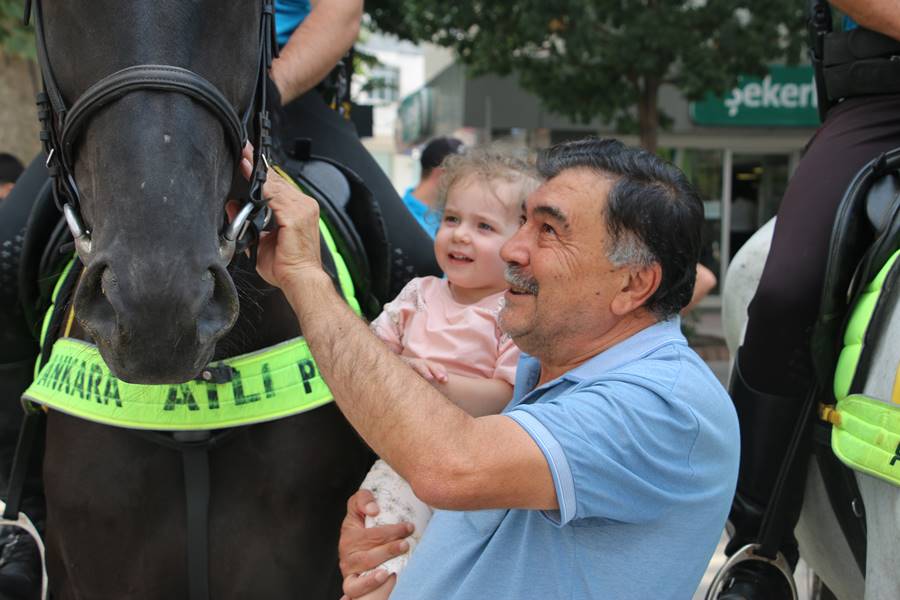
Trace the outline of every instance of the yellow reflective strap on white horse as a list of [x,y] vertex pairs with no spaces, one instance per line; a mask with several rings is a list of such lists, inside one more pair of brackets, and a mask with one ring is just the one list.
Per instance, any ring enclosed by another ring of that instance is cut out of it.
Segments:
[[227,381],[220,383],[196,380],[174,385],[148,385],[130,384],[119,380],[111,373],[94,345],[70,338],[61,338],[54,344],[50,358],[23,396],[23,400],[34,402],[87,420],[125,428],[164,430],[209,430],[269,421],[295,415],[329,403],[334,399],[320,375],[304,338],[296,338],[260,351],[212,363],[208,369],[228,372]]
[[833,424],[831,440],[832,448],[838,458],[849,467],[900,486],[900,393],[898,381],[900,375],[895,379],[890,397],[878,398],[858,393],[850,394],[850,390],[861,356],[866,350],[864,343],[867,330],[877,306],[885,282],[900,253],[896,251],[872,281],[867,285],[852,311],[844,336],[844,347],[839,356],[834,382],[834,391],[837,404],[827,420]]
[[863,395],[851,395],[838,401],[838,411],[840,415],[840,424],[833,427],[832,434],[832,449],[841,461],[852,468],[883,479],[900,487],[900,410],[889,404]]

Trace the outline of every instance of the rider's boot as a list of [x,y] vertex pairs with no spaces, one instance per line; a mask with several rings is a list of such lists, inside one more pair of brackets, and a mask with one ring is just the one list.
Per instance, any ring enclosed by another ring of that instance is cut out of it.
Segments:
[[[729,557],[746,545],[759,541],[761,524],[795,428],[803,409],[802,398],[767,394],[750,386],[742,375],[739,352],[733,368],[729,391],[738,414],[741,432],[741,459],[737,488],[729,518],[734,532],[725,552]],[[718,600],[790,600],[791,594],[785,575],[768,563],[753,560],[740,562],[731,569],[723,589],[718,596]],[[787,503],[790,513],[787,521],[791,524],[780,543],[780,550],[793,570],[798,558],[797,544],[792,532],[799,515],[802,499],[804,477],[800,477],[799,484],[786,488],[784,493],[795,496]]]

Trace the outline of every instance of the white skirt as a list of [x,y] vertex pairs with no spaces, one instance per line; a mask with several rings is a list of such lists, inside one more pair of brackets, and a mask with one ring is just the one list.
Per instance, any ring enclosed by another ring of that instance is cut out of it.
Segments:
[[407,538],[409,549],[406,553],[392,558],[380,565],[390,573],[399,573],[406,565],[412,552],[420,540],[433,513],[432,509],[416,497],[408,483],[393,470],[387,463],[379,459],[373,466],[360,487],[372,492],[381,511],[374,517],[366,516],[366,528],[383,525],[410,522],[415,526],[414,532]]

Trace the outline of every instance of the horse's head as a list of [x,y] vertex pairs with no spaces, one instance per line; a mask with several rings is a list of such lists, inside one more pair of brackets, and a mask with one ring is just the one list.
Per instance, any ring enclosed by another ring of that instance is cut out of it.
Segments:
[[[228,124],[209,102],[189,93],[136,85],[122,93],[109,94],[91,109],[68,140],[70,166],[79,192],[78,207],[85,228],[90,231],[89,249],[80,248],[85,268],[74,298],[76,319],[90,333],[110,368],[123,380],[142,383],[179,382],[195,377],[210,359],[217,341],[234,325],[238,311],[237,292],[226,267],[231,256],[221,248],[225,202],[231,188],[239,157]],[[259,67],[260,3],[210,0],[142,2],[80,1],[41,2],[49,67],[68,108],[92,86],[113,73],[134,65],[169,65],[190,70],[212,84],[240,116],[253,101]]]

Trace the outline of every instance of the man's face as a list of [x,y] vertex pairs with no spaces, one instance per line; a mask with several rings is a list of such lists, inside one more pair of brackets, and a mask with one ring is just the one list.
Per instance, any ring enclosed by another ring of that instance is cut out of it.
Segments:
[[614,267],[606,257],[607,232],[603,210],[612,181],[585,169],[569,169],[543,184],[525,203],[524,222],[520,229],[501,249],[501,256],[510,266],[509,275],[510,289],[506,293],[506,304],[500,315],[500,325],[524,351],[540,357],[557,352],[560,345],[600,338],[615,322],[609,306],[624,282],[622,269]]

